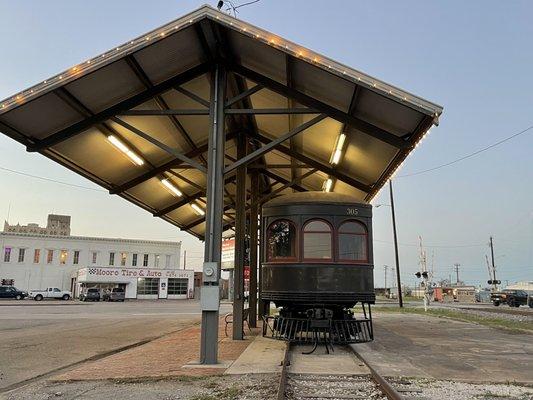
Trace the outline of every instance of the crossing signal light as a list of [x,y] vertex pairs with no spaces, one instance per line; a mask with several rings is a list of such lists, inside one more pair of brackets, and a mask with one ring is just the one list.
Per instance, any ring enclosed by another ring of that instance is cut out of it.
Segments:
[[421,278],[421,274],[422,273],[418,272],[416,274],[415,272],[415,276],[418,278]]
[[422,274],[423,277],[427,279],[428,277],[428,272],[425,272],[425,270]]

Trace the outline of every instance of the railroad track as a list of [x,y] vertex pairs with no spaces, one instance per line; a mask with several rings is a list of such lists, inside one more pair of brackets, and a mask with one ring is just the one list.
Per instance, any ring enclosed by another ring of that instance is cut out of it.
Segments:
[[[366,366],[368,373],[351,375],[343,374],[315,374],[302,372],[294,373],[290,371],[291,355],[298,347],[287,342],[277,396],[277,400],[319,400],[323,399],[330,400],[353,400],[357,399],[378,400],[403,400],[407,399],[385,379],[359,354],[354,352],[356,357]],[[333,354],[327,357],[335,357]],[[351,347],[348,348],[353,351]]]

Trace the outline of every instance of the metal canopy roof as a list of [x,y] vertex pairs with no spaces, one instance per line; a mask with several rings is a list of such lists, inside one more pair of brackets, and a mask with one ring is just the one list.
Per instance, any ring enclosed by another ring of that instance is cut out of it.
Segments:
[[200,238],[204,236],[205,224],[201,211],[206,202],[206,156],[208,145],[211,71],[215,62],[223,63],[228,71],[226,109],[225,229],[234,221],[235,169],[239,165],[235,142],[235,136],[246,133],[250,153],[267,146],[271,151],[246,158],[248,170],[260,173],[260,186],[248,189],[261,191],[261,203],[279,194],[295,191],[321,190],[329,177],[332,191],[369,202],[441,115],[443,109],[439,106],[207,6],[203,7],[160,28],[73,67],[0,103],[0,131],[25,145],[29,151],[37,151],[133,203]]

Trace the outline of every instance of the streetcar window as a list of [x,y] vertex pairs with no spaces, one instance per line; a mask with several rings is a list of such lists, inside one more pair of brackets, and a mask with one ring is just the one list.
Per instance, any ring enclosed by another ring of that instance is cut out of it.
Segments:
[[311,220],[304,226],[303,245],[303,255],[304,259],[313,260],[331,260],[332,256],[332,237],[331,228],[329,224],[321,220]]
[[294,225],[290,222],[286,220],[278,220],[271,224],[268,230],[268,260],[271,261],[292,260],[296,259],[296,248],[295,244],[296,240],[296,233]]
[[338,232],[339,254],[339,260],[361,261],[364,262],[368,261],[367,250],[367,239],[368,235],[365,226],[359,222],[349,221],[340,225]]

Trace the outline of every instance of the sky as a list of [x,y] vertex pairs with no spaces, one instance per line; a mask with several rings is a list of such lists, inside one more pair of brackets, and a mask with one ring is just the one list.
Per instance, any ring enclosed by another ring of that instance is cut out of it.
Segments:
[[[521,131],[533,125],[533,54],[531,50],[533,2],[528,1],[367,1],[263,0],[241,9],[237,17],[443,106],[444,110],[440,123],[409,158],[393,181],[403,282],[414,284],[418,267],[420,235],[436,278],[448,278],[453,272],[453,264],[459,263],[460,279],[474,285],[488,280],[485,255],[489,253],[488,240],[493,235],[498,278],[505,283],[533,279],[533,129],[496,147],[460,162],[430,172],[407,176],[452,161]],[[0,99],[5,98],[75,64],[162,25],[202,5],[205,1],[161,0],[152,2],[128,0],[64,0],[26,0],[22,2],[0,0]],[[38,154],[25,152],[25,147],[0,134],[0,220],[8,217],[11,223],[45,222],[48,212],[72,215],[72,233],[78,235],[141,238],[159,240],[181,240],[187,252],[187,266],[200,268],[204,246],[198,240],[116,196],[111,196],[92,183]],[[389,194],[385,187],[373,203],[384,205],[374,209],[374,257],[376,286],[383,286],[385,265],[394,266]],[[63,185],[11,172],[7,169],[78,185],[84,188]],[[215,6],[217,1],[206,1]]]

